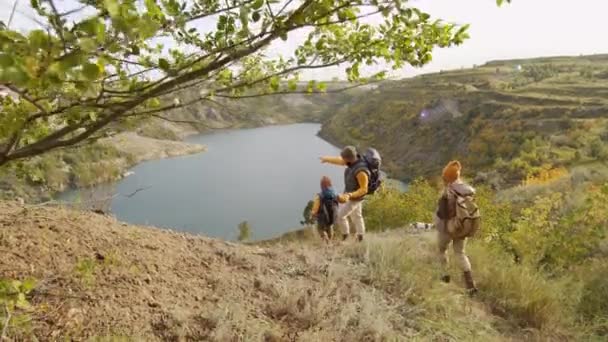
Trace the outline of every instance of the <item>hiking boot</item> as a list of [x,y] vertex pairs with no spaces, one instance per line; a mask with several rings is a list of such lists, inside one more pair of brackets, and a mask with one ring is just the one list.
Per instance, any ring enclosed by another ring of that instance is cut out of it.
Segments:
[[474,281],[473,278],[471,271],[466,271],[462,274],[464,274],[465,285],[466,289],[470,296],[471,296],[475,295],[478,291],[478,290]]
[[446,275],[448,274],[441,276],[441,281],[445,283],[450,283],[451,279],[450,275]]
[[362,234],[358,234],[357,238],[359,242],[362,242],[363,240],[363,235]]

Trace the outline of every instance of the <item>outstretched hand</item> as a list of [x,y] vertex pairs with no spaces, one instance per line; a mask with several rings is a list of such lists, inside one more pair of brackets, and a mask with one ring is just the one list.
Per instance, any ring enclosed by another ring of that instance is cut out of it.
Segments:
[[325,157],[321,156],[323,157],[319,157],[319,159],[321,162],[322,163],[326,163],[328,162],[326,158],[327,157]]

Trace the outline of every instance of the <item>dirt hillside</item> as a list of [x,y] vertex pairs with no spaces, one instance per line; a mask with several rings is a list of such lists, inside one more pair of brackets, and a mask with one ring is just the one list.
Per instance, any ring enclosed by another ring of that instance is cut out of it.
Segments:
[[[452,340],[449,334],[432,328],[414,302],[400,300],[384,280],[380,281],[369,260],[369,252],[385,240],[397,241],[397,234],[371,236],[364,245],[353,242],[329,248],[314,242],[292,242],[261,247],[244,245],[152,228],[126,225],[106,216],[47,207],[25,207],[16,203],[0,202],[0,280],[36,278],[36,287],[27,297],[32,308],[18,312],[25,322],[13,322],[6,332],[9,339],[51,341],[55,340],[214,341],[372,341],[395,340]],[[467,324],[493,323],[497,319],[467,305]],[[479,336],[492,340],[509,340],[491,328],[479,328]],[[450,300],[464,301],[459,285],[449,287]],[[398,273],[389,270],[382,278],[391,279]],[[415,244],[429,245],[423,241]]]

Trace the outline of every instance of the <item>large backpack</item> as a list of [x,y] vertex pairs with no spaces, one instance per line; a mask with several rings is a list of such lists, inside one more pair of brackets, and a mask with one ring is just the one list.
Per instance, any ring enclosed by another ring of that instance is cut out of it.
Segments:
[[481,216],[479,208],[476,203],[473,195],[468,195],[464,196],[454,191],[450,191],[455,197],[455,225],[448,225],[448,227],[452,226],[453,231],[448,232],[455,238],[473,237],[481,227]]
[[381,157],[378,151],[373,148],[368,148],[363,157],[363,158],[370,173],[369,177],[368,186],[368,194],[372,194],[376,192],[380,187],[382,183],[382,175],[380,170],[381,162]]
[[322,193],[318,194],[320,201],[320,205],[319,210],[317,216],[317,221],[320,226],[328,227],[334,224],[336,219],[338,208],[338,201],[337,197],[324,197]]

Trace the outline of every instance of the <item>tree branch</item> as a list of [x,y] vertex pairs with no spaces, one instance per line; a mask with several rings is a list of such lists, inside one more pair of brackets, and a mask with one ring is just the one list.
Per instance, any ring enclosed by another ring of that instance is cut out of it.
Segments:
[[17,94],[25,100],[33,105],[37,108],[43,113],[47,113],[47,111],[25,92],[14,86],[10,84],[7,84],[6,87]]
[[270,96],[281,95],[291,95],[300,94],[313,95],[335,93],[339,93],[347,91],[353,89],[369,85],[380,83],[387,80],[375,80],[365,83],[361,83],[349,86],[336,89],[332,89],[324,91],[315,91],[311,92],[307,91],[283,91],[268,93],[264,93],[234,96],[230,95],[216,94],[216,97],[238,100],[238,99],[253,98]]
[[215,15],[236,9],[237,9],[243,6],[254,2],[256,0],[248,0],[241,3],[223,8],[218,9],[214,11],[201,13],[192,17],[186,19],[186,22],[190,22],[205,18],[211,16]]
[[67,53],[67,43],[63,34],[63,32],[62,28],[60,24],[61,17],[53,1],[54,0],[47,0],[50,5],[53,12],[55,16],[50,22],[51,26],[53,26],[63,44],[64,51]]

